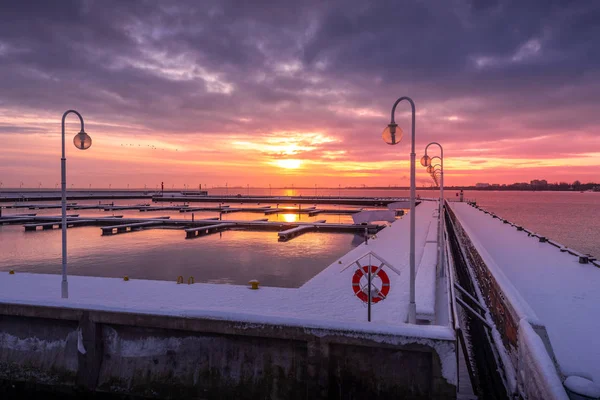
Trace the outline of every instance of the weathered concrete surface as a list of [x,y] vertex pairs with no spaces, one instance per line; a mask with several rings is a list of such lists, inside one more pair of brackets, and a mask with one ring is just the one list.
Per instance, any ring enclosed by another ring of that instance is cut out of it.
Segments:
[[[270,399],[372,398],[454,399],[457,389],[442,377],[440,358],[434,348],[409,338],[402,338],[403,345],[391,344],[388,336],[375,333],[366,337],[350,330],[305,329],[297,326],[273,325],[214,320],[10,304],[0,304],[0,380],[45,383],[61,390],[70,389],[73,394],[111,393],[153,398],[262,398]],[[454,341],[439,340],[445,347],[454,348]]]
[[25,320],[15,316],[1,315],[0,320],[0,379],[34,381],[44,384],[58,384],[73,385],[76,381],[76,375],[79,367],[77,353],[77,322],[39,318]]

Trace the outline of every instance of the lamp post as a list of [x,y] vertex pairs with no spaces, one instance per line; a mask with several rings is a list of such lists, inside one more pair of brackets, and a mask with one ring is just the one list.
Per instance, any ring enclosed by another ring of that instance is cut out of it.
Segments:
[[73,113],[77,115],[80,121],[81,129],[79,133],[75,135],[73,142],[76,147],[81,150],[86,150],[91,146],[92,140],[88,134],[84,132],[84,122],[82,117],[76,110],[68,110],[63,114],[62,121],[62,147],[61,170],[61,185],[62,199],[61,203],[62,213],[62,273],[61,294],[62,298],[68,298],[67,265],[67,241],[66,206],[66,169],[65,146],[65,121],[68,114]]
[[[439,214],[439,252],[438,259],[440,263],[440,275],[445,276],[444,265],[444,249],[445,245],[444,240],[444,229],[445,225],[444,205],[444,154],[442,145],[437,142],[430,142],[425,148],[425,154],[421,159],[421,164],[425,167],[427,167],[428,172],[432,173],[432,176],[437,185],[437,177],[435,167],[438,165],[440,166],[439,172],[440,184],[439,182],[440,191]],[[437,156],[430,158],[427,153],[428,148],[432,145],[437,145],[440,149],[440,157]],[[433,165],[433,159],[440,159],[440,164]]]
[[441,170],[436,168],[431,174],[430,174],[436,186],[440,187],[439,179],[441,172]]
[[408,97],[400,97],[393,105],[391,112],[391,117],[390,122],[387,127],[383,132],[382,136],[385,142],[391,145],[399,143],[402,137],[402,131],[395,122],[395,111],[397,106],[401,101],[405,100],[409,102],[412,110],[412,123],[411,148],[410,159],[411,163],[410,172],[410,288],[408,316],[408,322],[412,324],[416,323],[415,283],[415,225],[416,221],[415,216],[415,188],[416,184],[415,173],[415,105],[412,99]]

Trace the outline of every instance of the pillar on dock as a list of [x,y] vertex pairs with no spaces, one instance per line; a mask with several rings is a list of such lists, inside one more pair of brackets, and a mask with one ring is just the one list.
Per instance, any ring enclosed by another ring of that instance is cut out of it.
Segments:
[[97,387],[103,353],[103,346],[101,326],[90,320],[88,311],[84,311],[80,319],[78,329],[80,337],[78,339],[78,361],[79,367],[77,371],[77,384],[89,390],[93,390]]

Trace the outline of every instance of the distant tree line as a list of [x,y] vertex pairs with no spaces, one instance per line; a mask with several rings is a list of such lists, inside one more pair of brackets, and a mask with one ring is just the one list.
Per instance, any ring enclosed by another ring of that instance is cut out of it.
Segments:
[[[454,190],[470,190],[493,191],[510,191],[512,190],[521,191],[600,191],[600,183],[591,182],[583,183],[577,180],[572,183],[562,182],[549,183],[545,180],[534,180],[529,183],[525,182],[521,182],[509,184],[482,184],[467,186],[445,186],[445,189]],[[408,189],[410,187],[392,186],[386,187],[362,187],[359,189]],[[437,190],[437,187],[426,185],[427,186],[417,187],[418,190]],[[355,187],[346,187],[350,189]]]
[[536,180],[529,183],[525,182],[521,182],[509,184],[492,184],[488,186],[448,186],[447,189],[479,190],[486,191],[493,191],[504,190],[508,191],[512,190],[525,191],[587,191],[591,190],[596,191],[600,191],[600,183],[591,182],[583,183],[577,180],[572,183],[562,182],[549,183],[544,180]]

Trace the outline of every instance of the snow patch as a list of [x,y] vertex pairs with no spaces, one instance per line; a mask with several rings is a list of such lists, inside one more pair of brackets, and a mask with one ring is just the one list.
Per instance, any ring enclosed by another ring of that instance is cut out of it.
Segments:
[[5,332],[0,332],[0,348],[2,348],[19,351],[33,351],[40,352],[62,348],[65,348],[70,335],[70,333],[65,339],[61,339],[53,341],[41,340],[36,337],[28,337],[23,339]]
[[78,338],[77,343],[77,348],[79,352],[80,353],[85,355],[86,354],[86,350],[84,345],[83,342],[82,331],[83,330],[79,329],[77,331]]
[[596,384],[592,381],[588,379],[582,377],[576,376],[568,376],[563,385],[572,392],[581,395],[586,396],[593,399],[600,399],[600,386]]
[[538,393],[545,399],[567,400],[568,399],[558,374],[554,363],[550,357],[542,340],[527,321],[524,318],[519,325],[519,382],[525,389],[525,393]]

